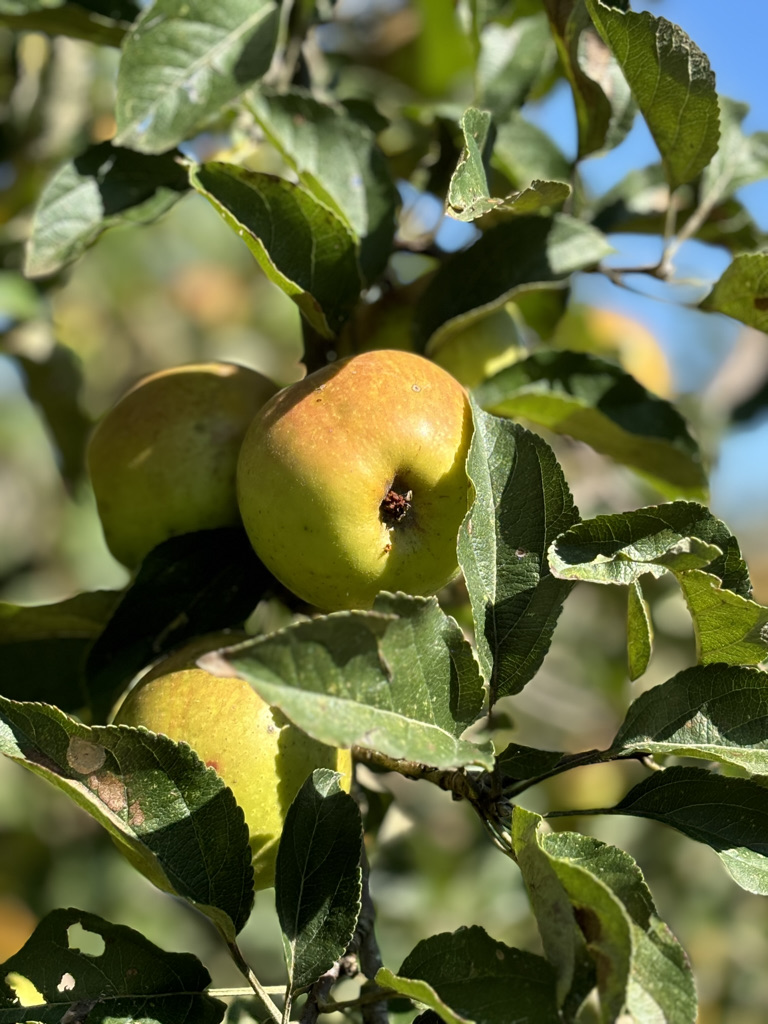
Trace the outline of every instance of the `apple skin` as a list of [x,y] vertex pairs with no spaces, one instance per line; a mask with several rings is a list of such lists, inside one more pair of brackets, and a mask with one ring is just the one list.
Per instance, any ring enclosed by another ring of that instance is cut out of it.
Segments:
[[270,707],[244,679],[216,676],[194,665],[194,656],[213,647],[200,639],[149,672],[125,698],[112,722],[117,725],[142,726],[177,741],[186,741],[209,767],[213,767],[233,792],[248,825],[253,859],[255,889],[260,890],[273,886],[277,849],[285,817],[290,805],[308,775],[317,768],[328,768],[342,773],[341,787],[349,793],[352,780],[351,751],[334,748],[316,741],[292,724],[278,709]]
[[[380,589],[420,595],[433,594],[457,575],[457,534],[468,507],[470,491],[465,464],[472,432],[471,412],[466,391],[453,377],[430,361],[406,351],[375,350],[332,363],[274,396],[255,417],[242,444],[237,473],[238,500],[243,521],[256,553],[279,580],[302,599],[326,611],[370,607]],[[383,511],[383,501],[389,496],[389,511]]]
[[214,362],[181,366],[145,377],[110,409],[95,428],[88,445],[87,461],[106,542],[113,555],[130,570],[136,567],[150,550],[173,535],[239,524],[235,487],[236,462],[241,441],[253,416],[278,389],[275,384],[256,371],[232,364]]

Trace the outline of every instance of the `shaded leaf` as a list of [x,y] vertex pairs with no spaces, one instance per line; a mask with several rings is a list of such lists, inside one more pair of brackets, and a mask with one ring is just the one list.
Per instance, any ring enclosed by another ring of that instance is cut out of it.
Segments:
[[474,406],[475,427],[466,469],[475,489],[475,501],[460,530],[458,552],[470,596],[478,653],[484,676],[489,683],[491,704],[502,696],[519,692],[537,671],[547,651],[562,604],[571,587],[549,573],[546,553],[554,537],[564,528],[578,521],[578,513],[555,455],[543,439],[512,422],[483,413]]
[[615,55],[660,152],[665,173],[671,189],[695,179],[707,165],[717,151],[719,140],[719,108],[714,76],[707,57],[679,26],[645,12],[620,11],[597,0],[584,0],[596,27]]
[[578,129],[578,155],[580,159],[592,153],[615,147],[626,136],[634,120],[635,109],[630,92],[614,58],[593,26],[583,0],[545,0],[544,5],[549,16],[556,45],[563,69],[572,89]]
[[[0,1023],[19,1024],[24,1021],[58,1024],[62,1021],[108,1020],[114,1024],[127,1024],[140,1018],[143,1024],[182,1024],[193,1019],[196,1024],[215,1024],[223,1018],[226,1004],[204,993],[211,980],[206,968],[191,954],[166,952],[132,929],[121,925],[112,924],[93,914],[73,909],[59,909],[51,912],[41,921],[22,949],[0,966]],[[9,976],[30,981],[45,1000],[45,1005],[20,1007],[8,982]]]
[[529,16],[517,18],[509,26],[492,20],[483,26],[480,36],[480,47],[475,74],[476,101],[478,106],[489,109],[498,123],[523,104],[536,82],[544,72],[554,65],[556,54],[546,16],[542,11]]
[[628,666],[630,681],[634,681],[646,672],[652,651],[653,631],[648,603],[644,597],[638,581],[636,580],[629,585],[628,592],[627,633]]
[[367,281],[372,282],[384,268],[390,255],[395,229],[395,213],[398,197],[386,160],[377,145],[374,131],[344,108],[335,108],[297,91],[280,95],[261,90],[250,97],[248,104],[269,139],[295,171],[303,185],[322,203],[328,206],[349,228],[360,242],[360,267]]
[[155,156],[149,156],[104,142],[92,146],[59,168],[43,190],[36,209],[26,250],[25,272],[28,277],[39,277],[51,274],[79,258],[106,229],[121,224],[144,224],[154,220],[176,203],[189,186],[186,170],[178,163],[179,154],[174,151]]
[[514,743],[510,743],[502,752],[497,755],[497,766],[507,781],[529,779],[548,772],[561,762],[564,756],[563,752],[544,750]]
[[214,771],[206,767],[190,747],[143,730],[123,726],[87,727],[48,705],[13,702],[0,697],[0,751],[59,788],[105,827],[123,854],[159,888],[182,896],[209,917],[230,941],[248,920],[253,899],[253,875],[247,825],[231,791]]
[[595,264],[612,250],[604,236],[588,225],[564,214],[557,214],[552,217],[517,217],[488,230],[474,245],[445,262],[435,274],[416,307],[415,328],[417,341],[423,346],[443,326],[481,307],[489,311],[502,305],[522,286],[565,280],[575,271]]
[[131,22],[139,14],[139,7],[130,0],[82,0],[70,3],[53,0],[0,0],[0,23],[15,31],[40,31],[50,35],[63,35],[103,45],[119,46]]
[[339,774],[320,768],[307,779],[288,810],[278,850],[276,870],[276,905],[282,931],[290,989],[294,994],[310,986],[345,953],[354,934],[360,909],[362,830],[360,813],[354,800],[338,786]]
[[722,313],[761,331],[768,331],[768,252],[737,255],[715,284],[712,290],[701,303],[700,308],[710,312]]
[[346,225],[330,210],[301,187],[283,179],[223,163],[209,163],[191,170],[191,181],[196,190],[205,196],[226,222],[245,242],[269,279],[290,296],[313,327],[325,337],[332,337],[341,326],[358,299],[362,284],[358,268],[355,240]]
[[145,558],[134,580],[117,607],[109,623],[91,651],[86,666],[86,685],[90,704],[96,720],[105,721],[117,698],[138,671],[188,640],[203,634],[241,625],[255,608],[265,591],[273,587],[273,579],[256,556],[243,530],[231,527],[173,537],[161,544]]
[[703,769],[691,767],[672,767],[655,773],[636,786],[608,813],[623,814],[654,819],[676,829],[694,840],[709,845],[717,852],[729,873],[743,889],[768,896],[768,795],[764,786],[753,780],[719,776]]
[[147,153],[164,152],[190,136],[226,104],[233,100],[268,69],[277,40],[278,26],[278,6],[275,0],[218,0],[214,5],[202,0],[157,0],[141,14],[126,38],[118,75],[116,105],[117,143]]
[[0,649],[3,667],[0,690],[3,696],[13,700],[37,701],[54,704],[66,711],[74,711],[86,705],[83,675],[87,652],[104,629],[122,596],[121,592],[99,591],[85,594],[51,605],[27,606],[0,603]]
[[768,608],[721,586],[721,579],[711,573],[693,570],[676,574],[693,620],[698,659],[701,664],[720,663],[731,665],[758,665],[768,657]]
[[555,1024],[559,1021],[554,994],[555,979],[551,966],[542,957],[515,949],[493,939],[478,925],[450,933],[440,933],[420,942],[408,955],[396,975],[387,970],[380,970],[375,978],[377,982],[418,1000],[437,1012],[446,1024],[463,1024],[466,1020],[479,1024]]
[[743,597],[749,597],[751,593],[750,578],[737,541],[727,526],[705,507],[693,502],[678,501],[622,513],[600,516],[581,522],[556,539],[549,552],[550,564],[553,574],[565,579],[581,579],[599,583],[628,585],[647,572],[658,578],[667,570],[664,564],[671,552],[680,552],[679,543],[687,538],[695,538],[720,549],[722,553],[709,564],[708,571],[721,579],[723,587]]
[[645,692],[632,703],[611,748],[616,753],[647,752],[651,754],[693,757],[740,766],[753,774],[768,775],[768,674],[752,668],[715,664],[684,669],[667,681]]
[[707,483],[698,445],[691,436],[684,420],[672,404],[654,395],[616,365],[586,353],[564,351],[542,350],[502,370],[476,388],[473,395],[483,408],[498,415],[526,418],[553,431],[571,436],[590,445],[600,452],[640,472],[666,493],[698,498],[707,496]]
[[341,612],[296,623],[276,633],[226,650],[226,674],[234,670],[252,684],[261,697],[278,708],[307,734],[333,747],[359,746],[438,767],[456,767],[470,763],[490,768],[494,762],[489,748],[459,738],[464,729],[475,720],[483,704],[483,687],[471,648],[454,620],[444,615],[435,599],[379,594],[372,612]]

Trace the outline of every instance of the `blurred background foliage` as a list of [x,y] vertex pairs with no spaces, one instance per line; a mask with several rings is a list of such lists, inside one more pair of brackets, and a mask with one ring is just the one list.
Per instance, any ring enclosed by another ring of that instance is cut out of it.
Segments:
[[[246,248],[199,195],[190,195],[150,226],[110,230],[70,270],[31,284],[19,270],[36,196],[54,168],[86,144],[111,138],[117,51],[76,40],[0,31],[0,600],[30,603],[55,601],[85,590],[123,587],[128,577],[104,546],[82,458],[89,427],[139,376],[174,364],[212,359],[232,360],[254,367],[283,384],[301,377],[302,338],[297,307],[263,277]],[[472,95],[473,52],[445,0],[337,0],[335,18],[314,33],[340,96],[375,105],[384,119],[378,139],[399,182],[402,204],[391,280],[413,285],[431,265],[430,251],[466,246],[476,229],[443,219],[441,199],[461,146],[456,120]],[[680,291],[638,296],[578,274],[569,293],[529,293],[461,342],[448,343],[435,357],[470,385],[514,357],[519,338],[535,332],[564,348],[586,347],[620,362],[652,390],[675,399],[689,418],[714,466],[732,438],[731,416],[768,374],[768,347],[762,334],[677,306]],[[382,823],[369,852],[384,962],[396,967],[419,938],[474,922],[510,945],[540,949],[520,877],[492,848],[468,808],[427,785],[360,771],[369,821]],[[71,803],[11,762],[0,762],[0,962],[21,946],[39,918],[57,906],[76,906],[138,929],[166,949],[195,951],[212,970],[215,986],[240,983],[208,924],[179,902],[156,891],[115,852],[105,833]],[[666,577],[649,587],[657,643],[649,671],[630,688],[625,661],[625,591],[580,584],[567,603],[540,676],[521,695],[501,701],[495,719],[516,741],[563,751],[606,745],[613,736],[629,699],[695,661],[690,623],[675,585]],[[642,819],[599,818],[560,819],[557,827],[585,829],[630,851],[645,872],[661,913],[691,955],[700,990],[701,1024],[763,1024],[768,1017],[768,904],[730,883],[712,852]],[[637,477],[567,438],[551,437],[583,516],[640,506],[659,499]],[[738,533],[752,571],[757,601],[768,602],[768,548],[764,540],[765,506],[749,497],[754,465],[729,449],[736,465],[714,475],[712,508]],[[635,779],[631,763],[574,770],[526,795],[532,810],[611,805]],[[282,959],[271,891],[260,893],[242,945],[265,984],[280,982]],[[245,148],[244,163],[262,170],[280,168],[279,157],[231,117],[192,143],[198,156]],[[364,348],[375,330],[387,346],[407,345],[408,308],[377,306],[375,322],[362,311],[339,341],[340,352]],[[539,53],[523,110],[534,122],[552,122],[564,81],[552,50]],[[694,276],[711,280],[718,275],[703,243],[688,243],[679,260]],[[462,588],[454,585],[445,604],[462,617]],[[622,247],[635,244],[635,258],[647,241],[622,239]],[[563,118],[561,147],[567,150],[570,127]]]

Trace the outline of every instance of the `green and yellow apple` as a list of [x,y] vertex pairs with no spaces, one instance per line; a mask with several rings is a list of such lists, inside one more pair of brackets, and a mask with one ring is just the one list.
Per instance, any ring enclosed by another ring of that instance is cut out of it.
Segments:
[[239,447],[252,417],[277,390],[275,384],[254,370],[232,364],[215,362],[181,366],[152,375],[137,383],[98,423],[89,442],[87,461],[106,542],[114,557],[133,570],[148,552],[158,544],[174,535],[237,524],[239,520],[235,488],[235,473]]
[[430,342],[427,351],[430,357],[468,388],[474,388],[484,380],[527,355],[516,320],[507,308],[502,308],[448,328]]
[[332,748],[313,739],[290,722],[281,712],[265,703],[245,680],[214,675],[195,665],[195,657],[216,644],[203,638],[162,662],[130,691],[114,717],[114,724],[142,726],[178,741],[186,741],[206,764],[214,768],[231,790],[243,811],[250,836],[256,889],[273,886],[277,848],[287,810],[308,775],[317,768],[328,768],[342,773],[341,785],[348,793],[352,779],[351,751]]
[[468,507],[470,490],[465,464],[472,431],[471,413],[466,391],[452,376],[428,360],[407,351],[376,350],[341,360],[316,372],[274,396],[255,417],[244,439],[237,468],[237,493],[242,518],[255,551],[273,573],[296,595],[324,610],[370,607],[379,589],[422,595],[434,593],[457,575],[457,534]]

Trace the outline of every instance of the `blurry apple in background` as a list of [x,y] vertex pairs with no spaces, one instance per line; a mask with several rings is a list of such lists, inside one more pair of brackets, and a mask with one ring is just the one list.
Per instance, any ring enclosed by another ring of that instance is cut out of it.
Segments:
[[527,355],[518,325],[514,317],[507,308],[503,307],[462,324],[451,325],[427,345],[427,355],[468,388],[474,388],[484,380]]
[[130,691],[114,716],[114,725],[142,726],[178,741],[186,741],[206,764],[214,768],[231,789],[246,818],[253,856],[254,878],[257,891],[273,885],[277,848],[287,810],[307,776],[316,768],[328,768],[342,773],[341,785],[348,793],[352,779],[352,763],[350,750],[338,750],[314,740],[288,721],[279,710],[270,708],[243,679],[217,677],[197,666],[194,660],[204,652],[234,641],[232,637],[199,638],[158,665]]
[[661,397],[670,398],[674,393],[673,377],[669,362],[657,339],[642,323],[628,316],[611,310],[573,304],[560,320],[554,338],[554,344],[561,348],[592,353],[616,358],[625,370],[647,389]]
[[228,363],[216,362],[181,366],[151,375],[138,383],[98,423],[90,439],[87,456],[88,466],[107,545],[116,559],[132,570],[154,546],[174,535],[237,524],[239,520],[235,490],[235,473],[239,446],[252,417],[277,390],[276,384],[254,370]]
[[243,521],[255,551],[282,583],[304,600],[326,610],[370,607],[379,589],[424,595],[434,593],[457,575],[457,533],[470,501],[465,464],[473,427],[466,391],[453,377],[430,361],[406,351],[377,350],[333,363],[275,395],[254,419],[243,442],[237,472],[238,499]]

